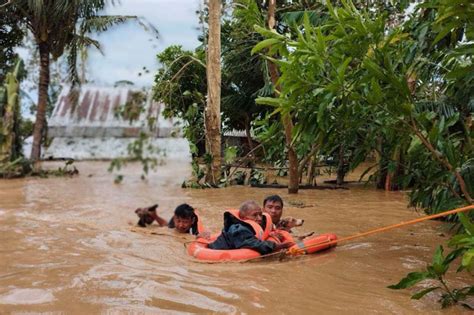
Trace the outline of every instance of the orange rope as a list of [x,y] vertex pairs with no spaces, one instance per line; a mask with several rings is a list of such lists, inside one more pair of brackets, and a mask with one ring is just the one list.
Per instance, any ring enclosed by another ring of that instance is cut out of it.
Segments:
[[[313,247],[320,246],[321,244],[332,245],[362,237],[378,233],[397,228],[433,219],[446,216],[452,214],[464,212],[474,209],[474,205],[464,207],[432,215],[427,216],[420,218],[391,225],[360,233],[332,241],[324,242],[307,246],[300,248],[287,250],[285,253],[287,255],[295,255],[302,254],[304,251]],[[259,258],[271,256],[276,255],[281,255],[281,252],[272,253],[258,257]]]

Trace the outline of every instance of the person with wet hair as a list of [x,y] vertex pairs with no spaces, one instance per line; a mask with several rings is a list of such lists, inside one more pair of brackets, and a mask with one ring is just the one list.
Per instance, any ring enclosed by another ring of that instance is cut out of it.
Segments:
[[[202,235],[207,235],[208,232],[205,231],[198,215],[194,208],[187,204],[181,204],[175,208],[173,217],[168,221],[156,214],[156,209],[158,205],[148,208],[146,212],[143,215],[143,211],[138,211],[139,209],[135,211],[140,218],[139,225],[142,226],[146,226],[142,223],[151,224],[155,220],[161,226],[167,226],[175,230],[180,233],[187,233],[195,235],[204,234]],[[149,220],[145,215],[150,216]]]
[[200,229],[199,224],[200,226],[199,218],[194,208],[187,204],[182,204],[177,206],[174,212],[173,216],[167,224],[167,227],[176,229],[177,232],[182,233],[187,233],[197,235],[204,231],[199,231]]
[[291,242],[277,244],[271,241],[267,241],[272,224],[269,215],[264,215],[260,207],[255,201],[249,200],[241,204],[239,210],[232,210],[224,212],[224,227],[218,238],[213,242],[209,244],[209,248],[218,250],[237,249],[245,248],[257,251],[262,255],[270,253],[277,250],[285,249],[295,244]]
[[284,203],[283,202],[282,198],[278,195],[270,195],[265,198],[263,202],[263,212],[269,214],[271,218],[274,225],[277,226],[280,221],[282,216]]

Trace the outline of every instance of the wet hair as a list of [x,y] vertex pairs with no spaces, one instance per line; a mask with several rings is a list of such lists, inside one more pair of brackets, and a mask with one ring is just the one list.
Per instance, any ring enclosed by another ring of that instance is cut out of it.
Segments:
[[267,202],[279,202],[283,208],[284,204],[282,198],[278,195],[271,195],[269,196],[268,196],[264,199],[263,204],[265,206]]
[[196,215],[195,214],[194,210],[190,205],[186,204],[182,204],[178,206],[177,206],[174,212],[174,216],[177,217],[185,219],[188,219],[195,218]]
[[243,213],[256,208],[260,208],[260,206],[256,202],[252,200],[249,200],[242,203],[239,208],[239,213]]

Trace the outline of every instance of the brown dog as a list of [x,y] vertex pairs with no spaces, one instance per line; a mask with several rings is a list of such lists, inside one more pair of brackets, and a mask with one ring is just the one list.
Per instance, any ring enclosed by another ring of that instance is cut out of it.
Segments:
[[276,228],[280,230],[284,230],[290,232],[292,228],[302,226],[304,222],[304,220],[302,219],[298,219],[291,217],[286,217],[282,219],[281,219],[276,226]]
[[157,215],[156,210],[158,206],[158,204],[149,207],[136,209],[135,212],[139,218],[139,220],[137,224],[142,227],[147,227],[145,226],[152,224],[155,220],[159,221],[157,219]]

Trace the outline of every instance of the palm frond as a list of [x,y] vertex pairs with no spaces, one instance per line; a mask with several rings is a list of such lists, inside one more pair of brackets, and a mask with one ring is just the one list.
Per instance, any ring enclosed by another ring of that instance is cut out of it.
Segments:
[[41,17],[43,14],[44,10],[44,1],[42,0],[28,0],[28,6],[36,17]]
[[104,53],[100,44],[100,42],[87,36],[83,35],[74,34],[73,38],[71,41],[70,49],[71,47],[82,48],[88,48],[92,46],[96,48],[103,55],[105,54]]
[[69,53],[67,54],[68,74],[68,79],[70,82],[73,89],[76,85],[80,85],[79,74],[78,76],[77,65],[77,64],[78,41],[74,40],[70,43],[69,49]]
[[450,104],[447,103],[442,101],[426,101],[424,102],[420,102],[416,104],[416,111],[419,112],[423,112],[430,111],[436,113],[440,116],[446,118],[450,118],[452,117],[458,112],[455,107]]
[[98,33],[107,31],[110,27],[125,23],[130,20],[135,20],[139,18],[136,16],[106,15],[108,16],[100,15],[101,16],[96,16],[86,19],[81,23],[80,30],[82,34],[96,32]]
[[142,17],[138,17],[137,20],[138,24],[146,31],[150,33],[156,37],[154,38],[159,38],[160,34],[158,29],[153,24]]

